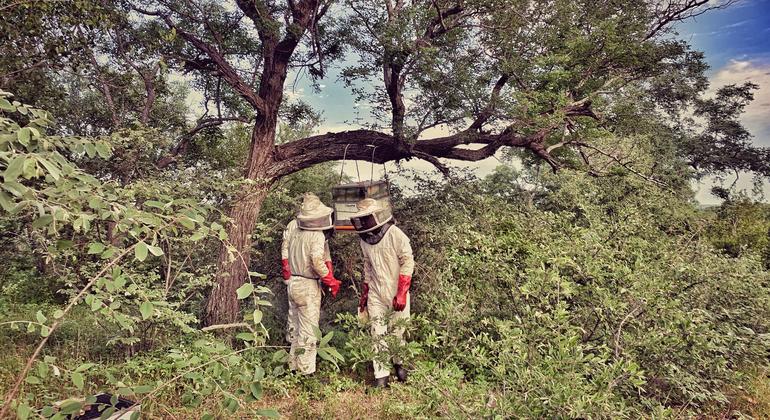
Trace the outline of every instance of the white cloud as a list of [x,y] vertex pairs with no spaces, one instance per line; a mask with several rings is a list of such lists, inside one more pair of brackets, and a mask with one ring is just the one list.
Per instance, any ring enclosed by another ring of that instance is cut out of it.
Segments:
[[710,93],[714,93],[719,88],[728,84],[741,84],[749,81],[759,85],[759,89],[754,92],[754,101],[746,107],[745,112],[741,117],[742,121],[755,137],[755,142],[760,145],[770,146],[770,63],[762,63],[750,60],[733,60],[724,67],[718,70],[711,79]]
[[743,20],[732,24],[726,25],[725,28],[733,28],[743,26],[753,21],[755,19],[746,19],[748,20]]

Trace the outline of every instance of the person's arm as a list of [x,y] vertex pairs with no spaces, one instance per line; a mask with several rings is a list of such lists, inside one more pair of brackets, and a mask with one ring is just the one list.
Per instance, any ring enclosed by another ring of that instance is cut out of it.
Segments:
[[411,280],[414,269],[414,261],[412,249],[408,238],[400,229],[393,233],[397,233],[395,243],[400,267],[399,271],[398,288],[397,293],[392,302],[393,309],[397,311],[401,311],[405,308],[407,297],[411,284]]
[[312,236],[310,252],[311,266],[318,276],[322,278],[329,274],[329,270],[325,263],[325,240],[322,234],[320,232]]
[[318,233],[318,235],[314,235],[311,245],[310,256],[313,270],[320,276],[321,283],[328,287],[332,293],[332,297],[335,297],[342,282],[334,278],[333,273],[327,266],[325,260],[325,239],[322,233]]
[[328,270],[333,274],[334,271],[331,259],[329,247],[327,239],[324,243],[324,258],[325,264]]
[[291,270],[289,264],[288,258],[289,240],[290,231],[294,222],[290,222],[284,230],[283,235],[281,248],[281,252],[282,276],[285,281],[289,280],[291,276]]
[[367,307],[368,303],[369,283],[371,280],[373,275],[373,271],[371,263],[368,257],[364,253],[364,279],[362,283],[361,294],[359,301],[359,311],[363,311]]
[[397,247],[398,257],[400,267],[399,274],[411,277],[413,274],[415,264],[412,250],[409,238],[400,229],[397,231],[398,235]]

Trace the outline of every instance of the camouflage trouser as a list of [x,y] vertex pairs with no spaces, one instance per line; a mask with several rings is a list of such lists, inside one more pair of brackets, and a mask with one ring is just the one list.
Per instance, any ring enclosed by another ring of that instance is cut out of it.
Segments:
[[[371,324],[371,333],[376,342],[375,347],[375,352],[387,351],[387,344],[382,340],[377,339],[388,335],[396,336],[404,344],[403,335],[404,331],[403,328],[393,328],[386,320],[388,312],[392,310],[392,298],[388,299],[378,298],[376,295],[370,294],[368,299],[367,308]],[[398,312],[394,312],[389,321],[392,323],[410,317],[410,295],[407,294],[406,306],[403,311]],[[373,361],[374,371],[374,378],[380,378],[389,376],[390,372],[390,366],[381,364],[377,360]],[[400,361],[394,358],[393,363],[400,363]]]
[[[319,324],[321,297],[321,289],[317,280],[296,276],[292,276],[289,282],[288,291],[289,312],[288,317],[288,339],[291,344],[289,366],[290,370],[297,370],[304,374],[310,374],[316,371],[316,338],[314,330]],[[304,350],[298,352],[300,348]]]

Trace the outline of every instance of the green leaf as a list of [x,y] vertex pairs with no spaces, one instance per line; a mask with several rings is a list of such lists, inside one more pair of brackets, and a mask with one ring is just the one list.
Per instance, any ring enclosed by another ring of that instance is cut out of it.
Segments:
[[11,212],[15,209],[15,205],[13,203],[11,196],[10,196],[6,193],[4,191],[0,191],[0,205],[3,209],[5,211],[10,213]]
[[69,400],[65,402],[60,406],[60,413],[64,415],[68,415],[77,413],[81,410],[83,405],[80,401]]
[[255,339],[255,337],[253,333],[249,333],[243,332],[242,333],[238,333],[235,337],[244,341],[254,341]]
[[215,418],[212,414],[208,413],[206,413],[201,416],[201,420],[214,420]]
[[53,314],[54,319],[59,319],[63,317],[64,315],[64,311],[60,309],[57,309]]
[[43,325],[41,328],[40,335],[43,337],[48,337],[50,334],[50,330],[48,326]]
[[26,377],[25,382],[29,383],[30,384],[39,384],[41,383],[40,379],[35,376],[31,375]]
[[247,282],[248,283],[245,283],[240,287],[236,290],[238,299],[244,299],[252,294],[254,287],[252,284]]
[[91,158],[95,157],[97,153],[94,144],[88,142],[84,144],[84,145],[87,156]]
[[142,386],[137,386],[132,388],[132,392],[135,394],[142,394],[152,392],[155,388],[154,386],[148,385],[140,385]]
[[105,143],[99,142],[100,143],[96,143],[95,147],[96,151],[100,157],[104,159],[107,159],[111,156],[111,152],[109,148]]
[[27,158],[29,159],[25,159],[22,173],[25,178],[30,179],[34,178],[38,176],[38,165],[36,159],[32,158]]
[[41,410],[40,414],[45,418],[49,418],[53,416],[55,414],[56,410],[53,406],[46,406]]
[[102,302],[100,299],[96,299],[96,298],[91,302],[90,307],[93,312],[94,312],[102,308]]
[[89,254],[100,254],[104,251],[105,247],[105,245],[99,242],[95,242],[90,244],[87,252]]
[[59,180],[61,176],[61,172],[59,168],[55,165],[49,161],[41,157],[37,157],[38,162],[39,162],[45,167],[48,172],[54,179],[55,180]]
[[111,417],[117,410],[115,407],[107,407],[101,414],[99,418],[101,420],[105,420]]
[[16,196],[20,197],[24,195],[28,190],[28,188],[18,182],[6,180],[6,182],[0,185],[6,190]]
[[83,364],[82,364],[75,369],[76,372],[83,372],[96,365],[93,363],[85,363]]
[[336,360],[327,352],[325,348],[319,348],[317,351],[318,355],[325,360],[329,361],[336,364]]
[[83,390],[84,384],[84,378],[81,372],[73,372],[71,375],[71,379],[73,383],[79,390]]
[[139,310],[142,316],[143,320],[145,320],[151,317],[154,311],[154,306],[151,302],[147,301],[144,301],[140,306]]
[[261,321],[263,317],[263,313],[259,309],[255,309],[253,313],[253,321],[255,324],[259,324]]
[[320,347],[326,347],[329,342],[333,336],[333,331],[331,331],[323,337],[320,341]]
[[25,145],[28,145],[31,137],[31,132],[29,128],[25,127],[24,127],[17,132],[17,137],[18,141]]
[[191,219],[187,217],[183,217],[179,219],[179,223],[186,228],[191,230],[195,228],[195,222]]
[[280,362],[284,360],[288,357],[288,353],[285,350],[281,349],[273,353],[272,360],[272,362]]
[[25,161],[25,155],[19,155],[12,159],[9,163],[3,175],[6,182],[9,181],[15,181],[21,174],[23,170],[23,166]]
[[261,417],[274,418],[280,418],[280,414],[274,409],[260,409],[256,411],[256,415]]
[[151,253],[155,256],[160,256],[164,254],[163,250],[159,247],[150,245],[148,245],[148,249],[150,253]]
[[11,104],[11,102],[4,98],[0,98],[0,109],[4,111],[12,112],[16,111],[16,107]]
[[250,389],[252,396],[256,399],[260,399],[262,395],[262,387],[260,383],[251,383],[250,385]]
[[32,222],[32,227],[35,228],[42,228],[52,223],[53,221],[53,216],[51,215],[44,215],[37,218],[37,219]]
[[265,279],[268,277],[264,274],[252,271],[248,271],[249,276],[253,277],[262,278],[260,279]]
[[48,320],[47,319],[44,315],[41,310],[38,310],[36,314],[36,318],[39,323],[44,323]]
[[148,252],[148,248],[147,244],[143,241],[140,241],[135,248],[135,256],[138,261],[143,261],[147,258]]
[[[24,403],[20,403],[22,404],[19,404],[16,411],[17,413],[17,418],[21,420],[25,420],[29,418],[29,417],[32,413],[32,409],[26,404]],[[1,101],[4,100],[5,99],[0,99],[0,100]],[[0,103],[0,105],[2,104],[0,101]]]
[[344,357],[338,352],[336,348],[332,347],[329,347],[325,348],[329,353],[331,355],[340,361],[344,361]]
[[206,236],[206,231],[202,230],[204,229],[200,229],[194,233],[190,238],[190,240],[194,242],[198,241]]

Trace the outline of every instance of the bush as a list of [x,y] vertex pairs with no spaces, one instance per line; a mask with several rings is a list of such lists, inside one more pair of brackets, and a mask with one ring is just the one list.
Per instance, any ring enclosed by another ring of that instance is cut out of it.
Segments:
[[407,201],[399,214],[417,252],[418,268],[414,283],[414,311],[429,321],[414,339],[427,350],[413,377],[423,396],[404,408],[403,414],[441,413],[446,415],[550,417],[638,417],[680,408],[697,412],[726,401],[723,390],[743,383],[742,370],[767,364],[770,324],[770,278],[757,257],[731,258],[714,249],[703,231],[709,219],[685,200],[627,178],[595,179],[573,174],[563,174],[545,179],[546,192],[532,206],[503,197],[477,194],[484,184],[432,186],[427,191]]

